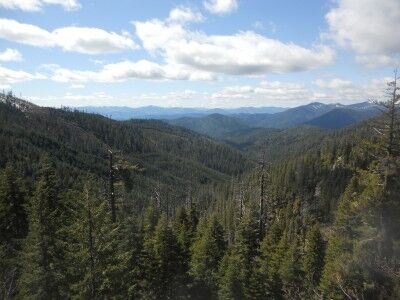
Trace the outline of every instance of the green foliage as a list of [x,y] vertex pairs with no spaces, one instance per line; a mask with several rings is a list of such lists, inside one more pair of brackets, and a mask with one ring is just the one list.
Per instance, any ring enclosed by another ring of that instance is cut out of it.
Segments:
[[315,224],[308,229],[305,238],[304,253],[302,265],[302,270],[304,273],[306,280],[306,284],[311,291],[309,291],[310,296],[312,292],[318,285],[320,280],[321,274],[324,264],[325,244],[322,237],[319,226]]
[[26,209],[26,197],[25,193],[21,188],[23,185],[21,180],[17,175],[12,165],[8,165],[0,175],[0,271],[0,299],[12,298],[15,294],[15,281],[19,274],[18,261],[18,256],[21,249],[21,244],[27,233],[28,225]]
[[67,244],[66,233],[66,228],[70,222],[68,210],[68,204],[65,199],[60,193],[60,184],[51,161],[47,158],[41,162],[40,173],[40,177],[37,182],[32,200],[29,216],[29,232],[26,239],[22,255],[22,273],[19,283],[20,293],[21,297],[29,297],[43,299],[50,299],[63,298],[69,295],[66,259]]
[[221,259],[223,258],[226,245],[224,237],[224,231],[216,216],[212,216],[209,220],[203,220],[204,224],[200,223],[198,229],[197,236],[192,248],[192,254],[190,267],[190,274],[193,276],[196,293],[200,298],[204,297],[215,298],[217,294],[218,272]]
[[76,209],[78,213],[75,217],[75,222],[71,225],[69,234],[74,241],[70,243],[72,256],[70,262],[74,271],[75,283],[72,287],[73,293],[77,298],[106,298],[116,295],[122,295],[127,292],[122,288],[124,265],[128,263],[126,260],[125,253],[121,253],[119,243],[121,236],[119,232],[122,226],[112,223],[106,200],[96,193],[94,189],[94,181],[88,181],[85,186]]
[[[22,112],[10,100],[8,104],[0,103],[0,280],[1,298],[65,299],[344,299],[398,299],[400,294],[400,209],[399,150],[394,146],[398,144],[398,127],[389,125],[392,118],[398,123],[398,113],[380,118],[374,132],[368,124],[331,132],[309,127],[301,127],[284,130],[264,129],[245,130],[225,136],[227,142],[255,158],[264,146],[268,165],[268,183],[265,187],[265,232],[259,233],[258,203],[260,188],[259,172],[249,158],[229,147],[189,131],[157,121],[135,121],[117,122],[96,115],[30,106]],[[118,215],[116,223],[111,220],[106,181],[108,148],[115,152],[115,198]]]

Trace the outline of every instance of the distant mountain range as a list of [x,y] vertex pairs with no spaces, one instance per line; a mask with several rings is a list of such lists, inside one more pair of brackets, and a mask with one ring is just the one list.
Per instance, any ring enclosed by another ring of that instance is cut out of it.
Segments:
[[182,118],[168,121],[172,124],[177,125],[214,137],[223,138],[225,134],[242,130],[246,130],[252,128],[288,128],[303,125],[310,125],[326,129],[341,128],[359,122],[378,115],[380,112],[374,104],[366,102],[351,105],[333,104],[324,104],[316,102],[286,110],[281,112],[270,114],[266,113],[252,114],[234,114],[225,116],[214,114],[198,118]]
[[149,106],[137,108],[123,107],[96,107],[94,106],[78,108],[78,110],[108,116],[116,120],[139,119],[158,119],[163,120],[171,124],[180,126],[211,137],[222,138],[229,133],[246,130],[254,128],[289,128],[301,125],[309,125],[327,129],[340,128],[359,122],[378,115],[380,113],[375,104],[369,102],[365,102],[349,105],[337,104],[326,104],[314,102],[309,104],[300,106],[294,108],[270,107],[246,107],[231,109],[216,108],[214,109],[192,108],[169,108],[154,106]]
[[213,114],[229,115],[240,114],[248,114],[265,113],[272,114],[281,112],[287,109],[282,107],[245,107],[229,109],[221,108],[208,109],[204,108],[192,108],[170,107],[149,106],[134,108],[130,107],[112,106],[87,106],[85,107],[77,107],[78,110],[90,113],[96,113],[117,120],[142,119],[158,119],[169,120],[187,117],[201,117]]

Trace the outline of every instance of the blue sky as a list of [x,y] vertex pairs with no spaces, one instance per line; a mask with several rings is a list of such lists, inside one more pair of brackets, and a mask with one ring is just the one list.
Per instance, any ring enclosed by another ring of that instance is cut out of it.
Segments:
[[294,106],[314,101],[350,103],[365,101],[380,96],[386,82],[399,62],[400,44],[397,31],[400,26],[400,0],[364,0],[292,1],[253,0],[143,1],[131,0],[111,1],[57,0],[0,0],[0,88],[13,91],[37,104],[51,106],[121,105],[134,107],[148,105],[198,107],[285,106]]

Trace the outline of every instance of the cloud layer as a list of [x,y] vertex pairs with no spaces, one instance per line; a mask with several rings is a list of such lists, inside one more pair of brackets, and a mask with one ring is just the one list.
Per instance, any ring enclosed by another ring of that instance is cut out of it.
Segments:
[[129,36],[106,31],[98,28],[78,27],[73,26],[60,28],[56,29],[51,32],[37,26],[20,22],[10,19],[0,18],[0,37],[7,40],[20,43],[38,47],[59,47],[66,51],[78,52],[88,54],[92,54],[111,53],[121,51],[125,49],[135,49],[138,47]]
[[311,85],[297,83],[277,81],[261,81],[257,86],[227,86],[220,91],[214,93],[210,96],[217,102],[222,102],[222,106],[237,102],[255,106],[262,104],[267,105],[295,106],[316,101],[326,103],[356,103],[378,98],[382,95],[385,85],[389,78],[373,80],[364,84],[356,84],[351,81],[338,78],[326,80],[318,79]]
[[17,61],[22,61],[23,59],[22,55],[18,50],[7,48],[7,49],[1,52],[0,53],[0,61],[6,62]]
[[206,0],[203,2],[204,8],[210,12],[210,13],[217,14],[221,15],[230,13],[238,8],[237,0]]
[[126,60],[121,62],[104,65],[99,71],[90,71],[74,70],[58,67],[59,66],[51,68],[51,73],[50,78],[55,81],[62,82],[120,82],[132,79],[166,80],[213,80],[214,78],[211,73],[198,71],[191,71],[176,65],[162,65],[147,60],[131,61]]
[[[242,85],[228,86],[214,92],[203,92],[187,89],[164,93],[143,93],[136,96],[114,96],[102,91],[90,93],[74,93],[68,92],[61,96],[33,97],[30,99],[41,105],[50,105],[55,98],[59,103],[67,103],[72,106],[101,105],[140,106],[153,105],[173,107],[225,107],[262,106],[273,106],[292,107],[316,101],[326,103],[335,103],[339,102],[345,104],[357,103],[379,98],[382,94],[386,83],[390,78],[377,79],[361,84],[357,84],[345,79],[337,78],[318,80],[310,85],[284,81],[268,81],[264,80],[255,85]],[[81,86],[71,87],[72,88],[81,88]]]
[[48,5],[59,5],[63,7],[66,11],[76,10],[81,8],[81,4],[76,0],[0,0],[0,7],[8,9],[16,10],[17,9],[25,11],[33,12],[42,10],[43,6]]
[[208,35],[204,32],[192,31],[181,24],[162,21],[156,19],[148,21],[134,23],[136,34],[141,41],[144,48],[152,53],[159,54],[169,65],[180,65],[195,70],[217,74],[232,75],[256,75],[268,73],[283,73],[310,70],[333,63],[335,59],[335,52],[327,46],[317,45],[311,48],[307,48],[291,43],[286,43],[260,35],[251,31],[241,32],[234,35]]
[[18,70],[18,71],[7,68],[0,66],[0,81],[2,84],[6,84],[8,85],[26,81],[28,81],[36,79],[45,79],[44,75],[38,74],[32,74],[24,71]]
[[400,27],[400,0],[337,0],[336,6],[325,16],[330,28],[330,35],[340,46],[351,49],[356,53],[356,61],[368,66],[373,67],[384,65],[394,64],[399,57],[400,53],[400,42],[398,30]]

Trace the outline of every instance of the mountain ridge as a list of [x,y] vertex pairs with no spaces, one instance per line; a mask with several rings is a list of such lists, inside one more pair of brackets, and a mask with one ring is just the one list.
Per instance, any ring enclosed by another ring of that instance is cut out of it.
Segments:
[[[225,134],[252,128],[274,128],[281,129],[294,127],[304,125],[309,125],[327,129],[342,128],[368,119],[377,116],[380,112],[373,103],[365,102],[348,105],[344,105],[339,103],[329,104],[325,104],[317,102],[312,103],[293,108],[274,114],[236,114],[217,118],[214,114],[199,118],[192,118],[188,117],[172,120],[167,120],[170,124],[178,125],[215,138],[223,138]],[[215,122],[218,118],[219,122]]]

